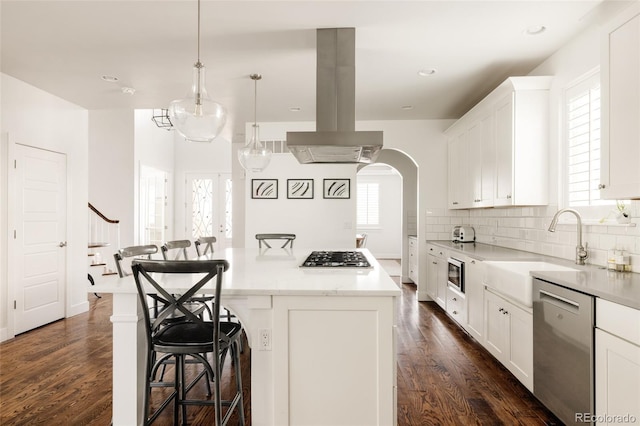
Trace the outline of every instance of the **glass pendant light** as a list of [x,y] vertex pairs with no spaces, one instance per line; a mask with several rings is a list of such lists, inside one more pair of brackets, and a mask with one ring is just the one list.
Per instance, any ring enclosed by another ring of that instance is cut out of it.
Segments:
[[259,127],[257,124],[257,81],[263,77],[258,74],[251,74],[250,77],[254,82],[254,123],[252,126],[252,135],[250,140],[242,149],[238,150],[238,158],[240,163],[245,170],[256,172],[263,171],[271,161],[272,151],[266,147],[259,139]]
[[197,48],[198,58],[194,65],[193,78],[193,83],[190,94],[184,99],[171,101],[169,108],[169,116],[176,130],[187,140],[197,142],[211,142],[222,130],[226,122],[227,113],[225,107],[209,98],[205,86],[205,68],[200,59],[200,0],[198,0]]

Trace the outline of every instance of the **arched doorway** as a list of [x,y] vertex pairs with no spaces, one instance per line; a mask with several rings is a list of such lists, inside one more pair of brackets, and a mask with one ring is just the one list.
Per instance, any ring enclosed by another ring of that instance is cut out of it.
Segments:
[[[377,159],[376,163],[386,164],[394,168],[402,176],[402,182],[401,231],[401,274],[403,282],[408,282],[409,236],[418,234],[418,167],[415,161],[409,156],[403,152],[395,149],[383,149]],[[363,165],[358,167],[358,171],[367,166]]]

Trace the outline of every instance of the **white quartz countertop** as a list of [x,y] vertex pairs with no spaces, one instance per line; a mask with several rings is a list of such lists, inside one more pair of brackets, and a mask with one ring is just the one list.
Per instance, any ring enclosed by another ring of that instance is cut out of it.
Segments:
[[[397,296],[401,294],[399,287],[389,276],[367,249],[356,249],[365,255],[372,266],[368,268],[345,267],[321,268],[299,267],[313,250],[345,250],[320,248],[308,249],[300,248],[290,249],[270,248],[233,248],[215,253],[211,258],[228,260],[230,268],[224,275],[222,293],[229,296],[260,295],[284,295]],[[136,293],[133,277],[120,278],[116,275],[104,277],[97,281],[95,286],[90,286],[88,291],[100,293]],[[168,290],[181,290],[189,287],[193,280],[188,273],[186,277],[173,277],[163,282]],[[214,292],[212,286],[204,286],[200,292],[204,293]]]
[[574,290],[578,291],[629,307],[640,309],[640,274],[634,273],[609,271],[602,267],[594,265],[587,265],[581,266],[567,260],[539,254],[481,243],[456,243],[438,240],[436,241],[427,241],[427,243],[449,249],[453,253],[458,252],[480,261],[544,261],[574,268],[577,271],[531,271],[531,276]]

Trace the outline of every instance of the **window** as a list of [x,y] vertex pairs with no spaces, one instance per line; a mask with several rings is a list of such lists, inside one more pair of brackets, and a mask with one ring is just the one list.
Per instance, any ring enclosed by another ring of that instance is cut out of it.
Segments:
[[604,205],[612,204],[611,200],[601,200],[598,185],[600,181],[600,73],[595,72],[570,87],[566,91],[567,159],[568,205],[572,207]]
[[379,225],[379,183],[357,183],[357,226],[374,226]]

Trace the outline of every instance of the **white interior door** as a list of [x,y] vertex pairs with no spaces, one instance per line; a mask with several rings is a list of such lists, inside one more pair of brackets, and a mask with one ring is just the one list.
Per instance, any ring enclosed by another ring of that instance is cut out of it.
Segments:
[[13,205],[13,219],[10,224],[12,228],[9,243],[9,272],[13,282],[15,335],[65,317],[66,249],[66,155],[16,144],[14,163],[11,169],[14,199],[10,201]]
[[192,239],[196,239],[201,236],[215,236],[217,240],[214,250],[219,251],[231,246],[232,236],[232,198],[231,175],[214,173],[187,173],[186,178],[186,185],[185,192],[186,196],[185,229],[186,234]]
[[166,236],[168,228],[168,189],[169,175],[167,172],[147,166],[141,164],[140,173],[139,204],[139,240],[140,244],[153,244],[159,247],[167,240]]

